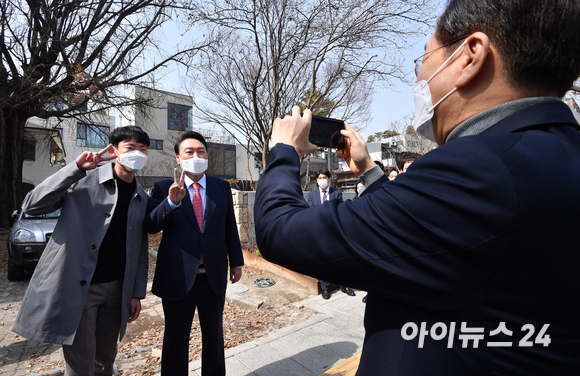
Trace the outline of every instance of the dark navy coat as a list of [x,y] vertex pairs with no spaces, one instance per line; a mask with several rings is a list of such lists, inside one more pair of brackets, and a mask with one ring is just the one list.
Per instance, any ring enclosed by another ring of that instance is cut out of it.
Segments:
[[[580,136],[574,116],[564,103],[554,101],[533,105],[506,118],[479,135],[456,139],[424,155],[394,181],[384,178],[367,188],[359,199],[345,202],[333,201],[310,209],[301,196],[298,155],[290,145],[276,145],[270,152],[268,165],[260,182],[255,205],[255,217],[258,246],[264,258],[299,272],[369,292],[365,315],[365,338],[358,376],[402,375],[580,375]],[[420,335],[422,322],[429,335],[435,323],[436,338],[454,325],[455,333],[451,342],[448,334],[439,340]],[[474,340],[462,341],[469,328],[484,334],[476,349]],[[494,342],[509,342],[511,347],[495,346]],[[417,328],[416,336],[410,339],[413,333],[413,323]],[[547,331],[538,336],[547,323]],[[524,338],[534,328],[529,340]]]
[[155,183],[147,207],[147,214],[145,220],[145,229],[150,233],[156,233],[163,230],[163,234],[159,249],[152,290],[154,294],[164,299],[175,300],[184,299],[194,283],[202,254],[208,280],[214,293],[220,295],[225,294],[228,276],[228,257],[231,267],[243,267],[243,257],[233,207],[232,193],[229,183],[218,178],[206,175],[206,197],[203,227],[201,233],[197,223],[188,191],[178,208],[172,211],[167,200],[169,188],[174,182],[173,178],[165,179]]

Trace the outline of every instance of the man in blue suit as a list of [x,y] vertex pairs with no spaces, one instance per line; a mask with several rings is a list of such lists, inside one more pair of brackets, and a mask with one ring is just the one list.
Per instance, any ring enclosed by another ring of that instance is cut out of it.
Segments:
[[260,181],[255,206],[257,242],[265,258],[299,272],[369,291],[365,315],[365,339],[357,376],[398,375],[579,375],[580,371],[580,283],[578,276],[580,233],[580,137],[578,123],[562,99],[580,73],[580,2],[572,0],[450,0],[420,58],[416,59],[417,84],[414,89],[418,130],[441,145],[415,161],[406,173],[389,182],[369,156],[363,138],[349,126],[345,126],[346,148],[337,152],[364,181],[366,189],[358,200],[325,204],[310,209],[301,197],[298,156],[316,149],[308,140],[311,112],[293,108],[292,115],[274,122],[268,165]]
[[[330,171],[323,169],[318,171],[317,180],[317,184],[319,188],[310,191],[308,195],[308,203],[310,207],[317,206],[329,200],[337,200],[341,201],[343,200],[341,191],[330,186],[332,180]],[[330,287],[330,283],[323,280],[319,280],[320,287],[322,291],[322,297],[327,300],[331,297]],[[339,286],[342,292],[350,296],[354,296],[356,295],[352,289],[344,286]]]
[[173,179],[166,179],[155,183],[147,207],[145,227],[149,233],[163,232],[158,254],[152,292],[161,298],[165,317],[165,329],[160,373],[167,376],[184,376],[188,375],[189,339],[193,317],[197,307],[202,334],[202,375],[225,376],[223,328],[222,319],[226,293],[229,259],[231,283],[235,283],[241,278],[243,259],[233,208],[232,192],[228,182],[205,174],[208,164],[207,143],[201,134],[189,131],[182,134],[175,146],[176,160],[183,170],[180,178],[175,168]]

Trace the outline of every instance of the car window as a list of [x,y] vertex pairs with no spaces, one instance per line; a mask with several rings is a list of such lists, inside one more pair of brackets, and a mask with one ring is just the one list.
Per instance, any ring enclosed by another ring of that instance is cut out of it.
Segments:
[[59,218],[61,212],[61,208],[60,208],[55,211],[51,213],[39,215],[33,216],[35,215],[29,215],[23,212],[22,219],[52,219]]

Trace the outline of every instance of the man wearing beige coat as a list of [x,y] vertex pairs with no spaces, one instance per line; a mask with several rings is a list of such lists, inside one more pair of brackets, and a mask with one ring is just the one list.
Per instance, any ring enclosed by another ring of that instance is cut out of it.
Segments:
[[[35,215],[48,213],[62,207],[60,218],[33,275],[12,330],[27,338],[37,341],[62,344],[66,365],[65,375],[112,375],[119,334],[122,340],[127,324],[138,317],[141,309],[140,301],[146,294],[148,265],[147,234],[142,227],[148,196],[137,182],[134,174],[146,164],[149,136],[138,127],[120,127],[109,135],[110,145],[98,153],[84,152],[72,163],[48,178],[27,195],[21,208],[28,214]],[[117,161],[97,167],[98,163],[113,159]],[[107,150],[112,156],[102,156]]]

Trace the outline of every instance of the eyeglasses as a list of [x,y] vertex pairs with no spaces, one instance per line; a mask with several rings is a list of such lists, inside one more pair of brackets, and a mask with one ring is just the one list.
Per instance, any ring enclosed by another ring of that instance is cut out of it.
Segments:
[[438,47],[432,50],[425,53],[413,61],[414,65],[414,71],[417,78],[418,74],[422,66],[424,57],[440,49],[454,44],[458,42],[463,39],[467,38],[467,36],[462,36]]

